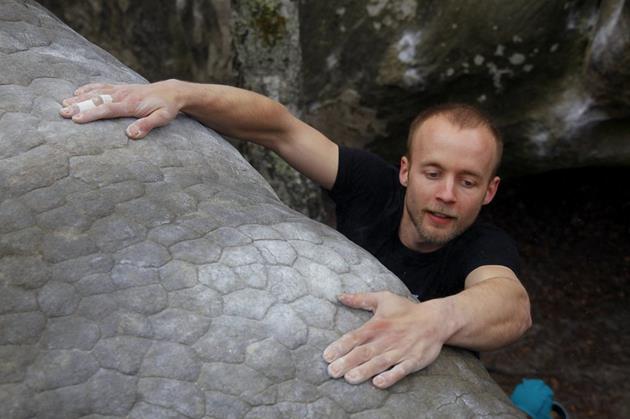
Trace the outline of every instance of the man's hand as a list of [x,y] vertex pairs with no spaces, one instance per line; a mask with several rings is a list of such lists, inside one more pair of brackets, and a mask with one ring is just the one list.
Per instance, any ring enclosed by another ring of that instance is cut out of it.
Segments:
[[424,303],[415,303],[403,297],[387,292],[359,294],[343,294],[338,297],[341,302],[350,307],[373,311],[374,316],[361,327],[346,334],[326,348],[323,358],[330,363],[328,371],[331,376],[337,378],[343,376],[349,383],[357,384],[374,377],[372,381],[375,386],[381,388],[389,387],[406,376],[427,366],[437,358],[445,341],[451,336],[447,324],[448,315],[438,300],[428,301]]
[[223,135],[256,143],[275,152],[297,170],[326,189],[331,189],[336,178],[338,166],[338,146],[317,130],[296,118],[281,104],[257,93],[234,87],[215,84],[202,84],[173,80],[168,80],[144,85],[116,85],[99,83],[85,85],[75,91],[75,96],[64,100],[60,115],[79,123],[85,123],[97,120],[124,117],[140,118],[127,127],[127,135],[132,139],[142,139],[153,129],[167,124],[177,117],[180,111]]
[[[139,119],[127,127],[126,134],[133,139],[139,139],[144,137],[154,128],[166,125],[176,117],[181,107],[176,98],[176,90],[173,85],[173,81],[166,81],[145,85],[115,85],[99,83],[89,84],[78,88],[75,92],[75,96],[64,100],[60,114],[65,118],[69,118],[78,123],[85,123],[103,119],[126,117],[135,117]],[[81,112],[77,104],[92,100],[95,106]],[[107,95],[111,97],[111,103],[104,102],[101,95]]]

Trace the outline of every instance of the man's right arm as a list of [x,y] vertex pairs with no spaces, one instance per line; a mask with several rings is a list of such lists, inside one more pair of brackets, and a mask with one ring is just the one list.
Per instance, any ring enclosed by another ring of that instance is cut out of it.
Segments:
[[[102,119],[125,117],[135,117],[140,118],[127,128],[127,135],[133,139],[143,138],[154,128],[168,124],[181,111],[195,118],[204,124],[225,135],[259,144],[274,151],[296,169],[326,189],[331,189],[336,179],[338,166],[338,146],[317,130],[295,117],[281,104],[257,93],[229,86],[191,83],[175,80],[169,80],[147,85],[124,85],[90,84],[77,89],[74,97],[65,100],[61,115],[78,123],[84,123]],[[98,97],[100,95],[111,95],[113,103],[103,103],[91,109],[80,112],[75,104]]]

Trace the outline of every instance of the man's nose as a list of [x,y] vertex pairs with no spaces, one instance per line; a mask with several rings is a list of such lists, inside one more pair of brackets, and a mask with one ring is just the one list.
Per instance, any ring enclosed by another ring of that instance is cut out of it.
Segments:
[[437,199],[446,203],[452,203],[456,202],[455,183],[454,179],[450,178],[444,178],[440,184],[436,196]]

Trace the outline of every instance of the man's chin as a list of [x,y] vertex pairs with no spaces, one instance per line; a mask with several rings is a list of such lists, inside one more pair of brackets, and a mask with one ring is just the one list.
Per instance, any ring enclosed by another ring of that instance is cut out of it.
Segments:
[[440,229],[428,227],[429,228],[423,228],[420,233],[426,244],[437,246],[442,246],[446,244],[458,236],[461,232],[456,229],[452,228],[447,229]]

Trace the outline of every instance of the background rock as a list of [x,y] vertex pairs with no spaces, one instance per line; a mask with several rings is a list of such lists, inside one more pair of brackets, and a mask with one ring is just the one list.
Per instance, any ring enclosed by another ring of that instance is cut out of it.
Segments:
[[[339,143],[371,148],[395,162],[403,150],[408,124],[421,108],[446,100],[474,102],[495,115],[506,136],[505,174],[524,174],[553,169],[603,165],[629,165],[630,155],[627,57],[630,20],[630,9],[624,0],[572,0],[557,2],[520,0],[511,2],[491,1],[372,0],[365,2],[345,0],[332,3],[324,1],[257,0],[233,2],[234,20],[227,19],[228,0],[183,0],[160,9],[142,1],[131,2],[126,16],[120,12],[129,2],[87,1],[42,2],[89,38],[108,49],[136,69],[150,69],[149,80],[176,76],[195,80],[237,81],[264,92],[246,80],[266,74],[274,78],[273,67],[229,66],[249,41],[262,27],[247,22],[238,29],[234,22],[244,22],[245,10],[265,10],[283,3],[283,18],[290,23],[285,33],[276,33],[276,41],[295,45],[294,52],[301,51],[303,89],[288,104],[298,104],[304,118]],[[247,55],[263,63],[284,60],[286,48],[250,49]],[[285,70],[299,75],[298,59],[289,59]],[[106,26],[116,27],[122,23],[119,33],[102,29]],[[183,63],[194,55],[188,73]],[[299,77],[286,77],[289,82],[300,85]],[[159,72],[154,57],[161,57]]]
[[[300,40],[299,2],[295,0],[238,0],[232,2],[233,12],[232,26],[235,38],[239,41],[233,44],[236,55],[236,66],[239,76],[239,86],[261,93],[282,103],[296,116],[301,117],[300,105],[302,82],[302,54]],[[320,187],[298,172],[274,153],[256,144],[240,142],[236,145],[248,160],[270,183],[282,201],[311,218],[322,221],[326,219],[326,209]]]
[[[363,142],[395,161],[403,146],[408,123],[418,111],[428,105],[446,100],[476,103],[495,115],[506,136],[506,169],[510,174],[529,173],[557,168],[629,163],[628,106],[620,104],[618,87],[627,89],[628,76],[622,63],[626,60],[628,5],[622,1],[569,1],[565,2],[529,1],[509,2],[375,0],[367,2],[338,2],[333,8],[322,2],[309,2],[302,9],[302,42],[304,51],[305,97],[310,103],[309,119],[319,123],[331,120],[329,112],[340,104],[347,108],[347,114],[356,116],[369,115],[363,129],[347,124],[346,135],[341,131],[339,141]],[[592,82],[594,66],[598,72],[599,87]],[[348,94],[358,97],[350,106],[345,98]],[[339,128],[331,128],[331,136],[339,132]],[[612,42],[612,31],[618,34]]]

